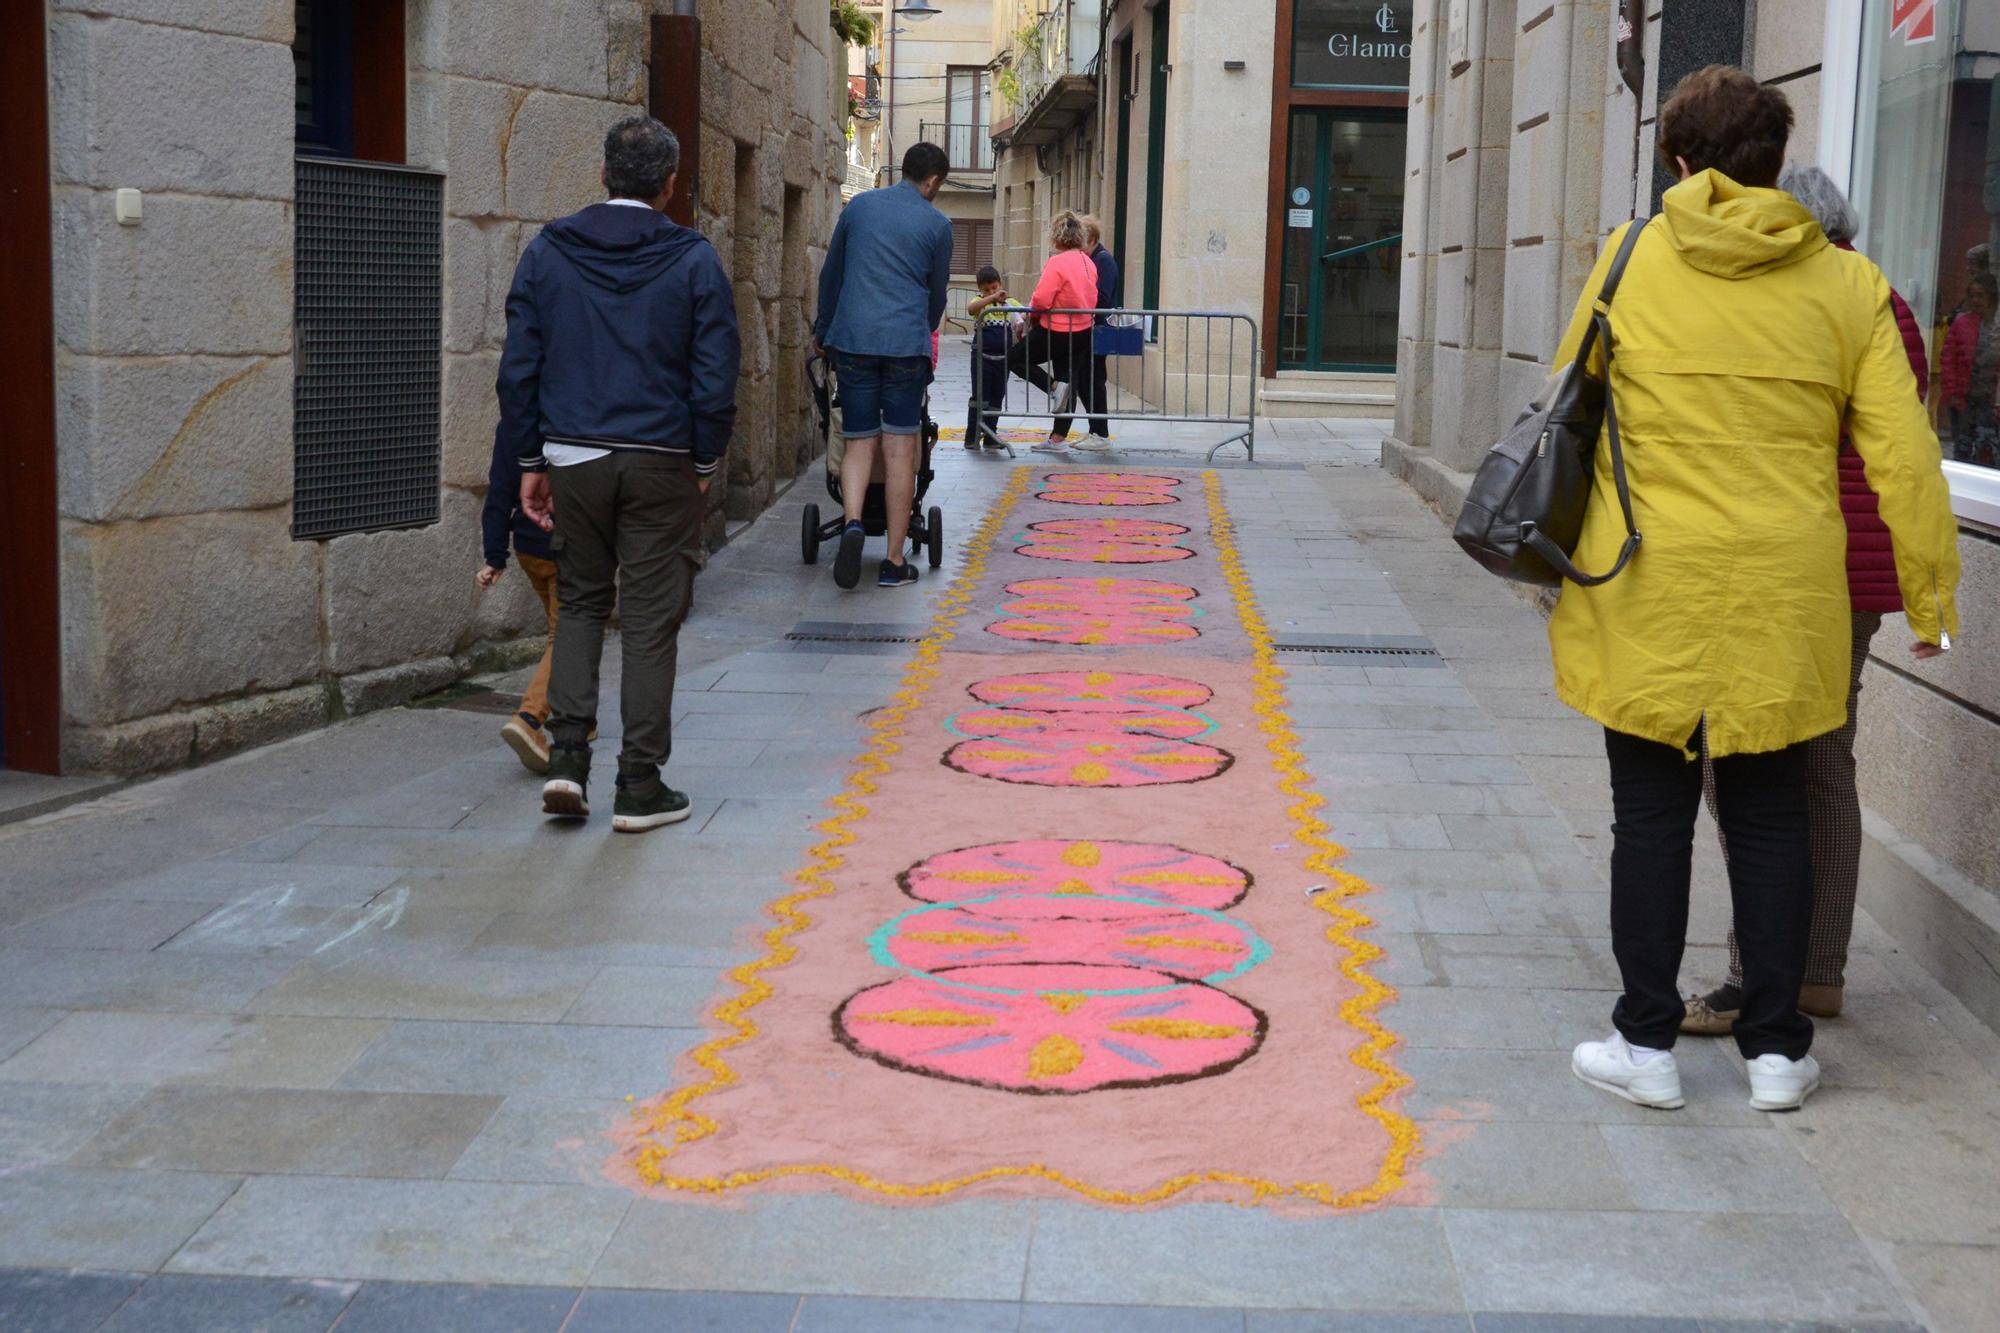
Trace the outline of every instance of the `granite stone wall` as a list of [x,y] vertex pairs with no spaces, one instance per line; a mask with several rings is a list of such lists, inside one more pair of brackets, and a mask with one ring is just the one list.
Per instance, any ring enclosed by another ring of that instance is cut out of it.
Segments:
[[[445,173],[441,521],[425,528],[298,543],[291,539],[293,330],[294,92],[292,0],[55,0],[49,13],[66,768],[140,772],[196,760],[438,687],[539,628],[542,611],[518,576],[482,597],[474,588],[506,292],[519,253],[543,223],[601,197],[597,175],[603,130],[646,103],[651,14],[666,0],[409,0],[407,15],[408,163]],[[701,224],[735,277],[745,345],[741,420],[710,536],[758,513],[814,450],[799,370],[818,259],[837,210],[843,104],[824,0],[705,0]],[[113,191],[145,191],[142,225],[114,222]]]

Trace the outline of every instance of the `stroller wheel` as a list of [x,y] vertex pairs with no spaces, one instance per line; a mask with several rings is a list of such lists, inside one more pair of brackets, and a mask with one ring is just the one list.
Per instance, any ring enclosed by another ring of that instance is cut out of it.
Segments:
[[806,565],[817,565],[819,554],[820,509],[816,503],[808,503],[805,507],[802,516],[801,539],[801,550],[803,561]]
[[943,529],[943,517],[940,507],[932,506],[928,512],[926,526],[926,540],[929,566],[933,569],[941,568],[944,552]]

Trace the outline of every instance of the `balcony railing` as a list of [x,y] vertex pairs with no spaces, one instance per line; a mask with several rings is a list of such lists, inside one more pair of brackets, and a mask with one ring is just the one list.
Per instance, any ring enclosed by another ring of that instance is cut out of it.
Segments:
[[946,152],[952,171],[956,173],[991,172],[995,165],[989,126],[984,124],[937,122],[920,122],[921,140],[941,146]]
[[1100,54],[1099,42],[1102,0],[1055,0],[1051,7],[1017,37],[1014,46],[1015,73],[1020,89],[1020,104],[1015,110],[1023,116],[1036,106],[1048,91],[1067,77],[1093,75]]
[[877,171],[871,166],[850,161],[845,164],[843,187],[844,195],[849,196],[875,189],[877,184]]

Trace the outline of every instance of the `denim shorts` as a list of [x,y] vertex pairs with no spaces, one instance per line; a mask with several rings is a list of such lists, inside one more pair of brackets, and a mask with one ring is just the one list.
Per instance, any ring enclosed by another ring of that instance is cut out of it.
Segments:
[[846,439],[861,439],[883,434],[914,436],[922,431],[924,392],[933,374],[929,357],[885,357],[836,352],[836,368],[842,416],[842,436]]

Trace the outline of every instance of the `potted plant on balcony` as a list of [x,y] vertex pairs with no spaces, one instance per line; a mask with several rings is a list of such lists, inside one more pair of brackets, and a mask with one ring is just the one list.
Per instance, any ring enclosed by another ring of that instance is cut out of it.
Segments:
[[859,47],[867,46],[872,40],[875,32],[875,21],[864,13],[854,0],[830,0],[830,22],[834,31],[844,44]]

